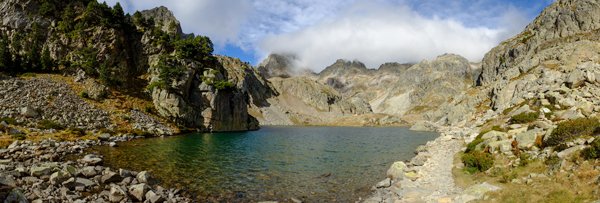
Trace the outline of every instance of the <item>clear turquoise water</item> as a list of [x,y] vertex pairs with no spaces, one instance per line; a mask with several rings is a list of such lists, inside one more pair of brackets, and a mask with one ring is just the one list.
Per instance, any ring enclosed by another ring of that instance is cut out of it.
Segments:
[[413,157],[416,147],[436,137],[436,133],[415,132],[401,128],[309,127],[264,127],[258,131],[238,133],[200,133],[174,137],[137,140],[120,144],[118,148],[100,147],[95,149],[105,156],[105,165],[115,168],[125,168],[139,171],[147,170],[161,181],[163,186],[184,188],[185,193],[200,201],[252,202],[262,200],[289,201],[291,197],[310,202],[354,202],[360,197],[368,196],[370,187],[385,177],[385,171],[395,160],[407,160]]

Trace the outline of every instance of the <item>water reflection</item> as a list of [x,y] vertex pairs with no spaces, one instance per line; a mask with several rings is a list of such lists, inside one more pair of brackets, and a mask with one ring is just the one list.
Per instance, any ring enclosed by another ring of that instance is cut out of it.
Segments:
[[184,188],[200,200],[214,200],[218,199],[242,201],[271,200],[284,200],[293,197],[309,201],[332,201],[351,202],[368,193],[367,189],[385,176],[385,171],[393,161],[412,158],[415,147],[435,137],[434,133],[411,132],[403,128],[352,128],[330,127],[265,127],[261,131],[241,133],[194,134],[186,136],[140,140],[121,144],[119,148],[102,147],[94,149],[105,155],[105,161],[109,166],[139,170],[150,169],[151,173],[160,178],[163,185]]

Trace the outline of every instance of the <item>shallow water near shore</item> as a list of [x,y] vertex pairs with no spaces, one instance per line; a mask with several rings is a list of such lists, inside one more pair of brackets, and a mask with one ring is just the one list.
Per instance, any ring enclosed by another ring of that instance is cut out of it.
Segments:
[[104,156],[105,165],[114,168],[124,168],[138,171],[147,170],[160,181],[163,186],[180,188],[197,201],[225,201],[252,202],[266,200],[288,201],[293,198],[309,202],[352,202],[369,195],[371,186],[385,178],[385,172],[394,161],[413,158],[416,147],[438,137],[437,133],[411,131],[405,128],[303,127],[264,127],[259,131],[235,133],[198,133],[175,137],[144,139],[121,143],[115,148],[104,146],[91,149]]

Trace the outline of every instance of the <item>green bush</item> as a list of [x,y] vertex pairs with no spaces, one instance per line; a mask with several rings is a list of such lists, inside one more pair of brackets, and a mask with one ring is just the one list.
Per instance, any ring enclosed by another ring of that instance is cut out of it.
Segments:
[[49,129],[62,130],[65,128],[62,125],[50,120],[40,120],[42,121],[38,122],[38,128],[41,129]]
[[17,134],[15,134],[11,135],[12,138],[18,140],[24,140],[26,139],[26,135],[21,133]]
[[219,90],[225,90],[230,89],[234,87],[234,84],[232,82],[228,81],[218,81],[214,83],[214,87]]
[[544,147],[551,146],[555,146],[579,137],[585,136],[589,136],[593,135],[596,130],[600,127],[600,123],[597,119],[593,118],[580,118],[578,119],[570,120],[559,123],[556,129],[554,129],[549,137],[544,143]]
[[467,145],[467,149],[466,147],[465,153],[469,153],[475,150],[476,146],[483,142],[484,141],[479,135],[477,138],[468,144]]
[[20,124],[16,121],[16,119],[8,117],[4,117],[6,118],[0,118],[0,122],[6,122],[8,124],[12,125],[16,125]]
[[595,139],[591,144],[591,146],[585,149],[581,152],[581,155],[586,159],[596,159],[600,158],[600,139]]
[[525,112],[513,116],[511,117],[510,122],[514,124],[521,124],[533,122],[534,121],[538,119],[539,113],[535,112]]
[[80,93],[80,97],[87,99],[89,99],[89,95],[87,91],[83,91]]
[[461,158],[463,163],[464,163],[466,171],[471,172],[469,173],[481,172],[485,171],[492,167],[494,164],[494,159],[492,155],[491,154],[479,151],[471,151],[473,152],[463,154]]

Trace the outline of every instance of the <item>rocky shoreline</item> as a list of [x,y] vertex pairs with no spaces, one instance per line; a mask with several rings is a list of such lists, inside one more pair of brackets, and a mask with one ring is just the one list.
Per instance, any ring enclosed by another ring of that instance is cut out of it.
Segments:
[[[0,199],[5,199],[5,202],[31,202],[35,203],[50,202],[148,202],[152,203],[161,202],[193,202],[188,198],[183,196],[178,189],[167,189],[160,186],[154,178],[146,171],[137,172],[124,169],[113,169],[102,165],[102,157],[94,154],[88,154],[84,156],[84,149],[94,146],[105,145],[116,147],[118,142],[141,138],[132,136],[114,137],[107,134],[101,134],[98,140],[82,140],[74,142],[60,142],[52,140],[46,140],[36,143],[29,141],[15,141],[5,149],[0,149]],[[76,161],[70,161],[64,158],[70,155],[81,157]]]
[[400,161],[393,163],[387,172],[387,178],[379,182],[372,188],[374,191],[372,195],[363,201],[366,203],[401,202],[466,202],[483,198],[485,192],[499,189],[498,187],[485,183],[475,185],[465,189],[459,187],[455,184],[452,172],[454,165],[454,155],[464,150],[464,145],[465,141],[477,134],[477,129],[457,127],[440,127],[436,130],[441,133],[439,137],[417,148],[415,152],[416,156],[406,162]]

